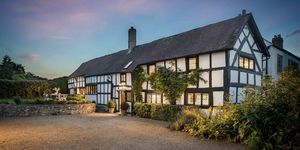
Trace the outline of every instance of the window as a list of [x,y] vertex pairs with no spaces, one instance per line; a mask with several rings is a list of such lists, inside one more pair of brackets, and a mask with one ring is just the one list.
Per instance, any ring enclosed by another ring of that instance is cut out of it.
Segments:
[[282,66],[283,68],[282,64],[283,60],[283,56],[282,56],[278,54],[277,57],[277,71],[278,73],[282,72]]
[[121,84],[123,82],[124,83],[125,82],[126,84],[126,74],[124,73],[125,74],[120,74],[121,78]]
[[155,73],[155,65],[149,65],[149,74]]
[[96,85],[91,85],[93,86],[86,86],[86,89],[85,87],[86,92],[84,92],[88,95],[92,95],[96,94]]
[[162,99],[160,98],[162,98],[160,93],[147,93],[147,103],[161,103],[162,101]]
[[188,64],[189,70],[197,69],[196,68],[196,59],[194,56],[193,58],[189,58],[189,62],[188,60],[189,66]]
[[208,93],[188,93],[187,102],[187,104],[191,105],[208,106],[209,104],[209,97]]
[[298,63],[295,62],[291,60],[288,60],[288,66],[290,67],[294,67],[292,68],[298,69]]
[[130,61],[125,67],[124,65],[124,69],[127,69],[133,62],[134,61]]
[[240,61],[239,66],[242,68],[249,69],[253,69],[254,68],[254,64],[253,61],[254,63],[253,59],[248,58],[240,56],[239,59],[239,63]]

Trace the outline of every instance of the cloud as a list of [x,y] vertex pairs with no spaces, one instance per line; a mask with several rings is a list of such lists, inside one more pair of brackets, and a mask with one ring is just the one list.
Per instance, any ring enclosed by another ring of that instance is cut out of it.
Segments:
[[30,53],[32,54],[26,54],[19,56],[22,58],[33,63],[35,63],[39,61],[40,59],[40,55],[35,53]]
[[291,32],[286,35],[286,38],[288,38],[292,36],[296,35],[300,33],[300,29],[296,29],[298,30],[293,30],[295,31]]

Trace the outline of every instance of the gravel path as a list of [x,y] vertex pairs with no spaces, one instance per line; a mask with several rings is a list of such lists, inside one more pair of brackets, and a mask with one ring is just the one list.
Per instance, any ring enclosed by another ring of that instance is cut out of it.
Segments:
[[122,117],[114,115],[101,113],[94,113],[96,114],[82,115],[48,116],[44,116],[23,118],[0,118],[0,150],[13,149],[85,149],[117,149],[130,149],[153,150],[160,149],[169,150],[202,149],[228,149],[232,150],[237,149],[246,149],[243,145],[222,141],[206,140],[192,137],[183,132],[174,131],[170,131],[167,127],[168,124],[165,122],[133,117]]

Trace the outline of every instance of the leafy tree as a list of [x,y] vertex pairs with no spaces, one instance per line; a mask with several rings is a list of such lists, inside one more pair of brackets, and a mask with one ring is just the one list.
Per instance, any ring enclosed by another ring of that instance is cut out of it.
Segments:
[[133,81],[132,82],[133,87],[132,85],[132,87],[134,94],[136,98],[136,101],[142,101],[142,93],[141,95],[142,89],[142,85],[143,83],[146,79],[145,73],[144,73],[142,68],[140,67],[139,67],[135,69],[132,74]]
[[17,64],[11,60],[11,58],[7,55],[5,55],[0,66],[0,79],[18,80],[26,79],[25,78],[25,71],[24,67],[20,64]]
[[198,69],[190,72],[186,72],[178,73],[174,71],[169,68],[159,67],[157,70],[157,72],[150,75],[149,80],[151,85],[154,89],[158,90],[164,94],[170,103],[170,104],[175,105],[176,103],[176,99],[180,97],[187,88],[189,84],[194,85],[196,85],[199,79],[205,82],[206,82],[201,76],[201,74]]

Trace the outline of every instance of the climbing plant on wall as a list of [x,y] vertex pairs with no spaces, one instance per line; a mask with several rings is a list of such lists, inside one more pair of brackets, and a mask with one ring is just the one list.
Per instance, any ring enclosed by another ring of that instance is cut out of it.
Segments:
[[206,82],[201,76],[201,72],[198,71],[200,70],[194,70],[190,72],[182,72],[178,73],[170,69],[162,67],[159,67],[156,73],[152,73],[149,78],[150,83],[152,87],[153,88],[163,93],[168,100],[170,104],[175,105],[176,103],[176,99],[180,97],[187,88],[189,84],[192,85],[196,85],[198,82],[198,80],[202,80],[202,81]]
[[142,86],[143,82],[147,79],[146,78],[145,74],[142,68],[140,67],[139,67],[135,69],[132,74],[133,82],[132,80],[133,91],[136,98],[136,101],[142,101]]

